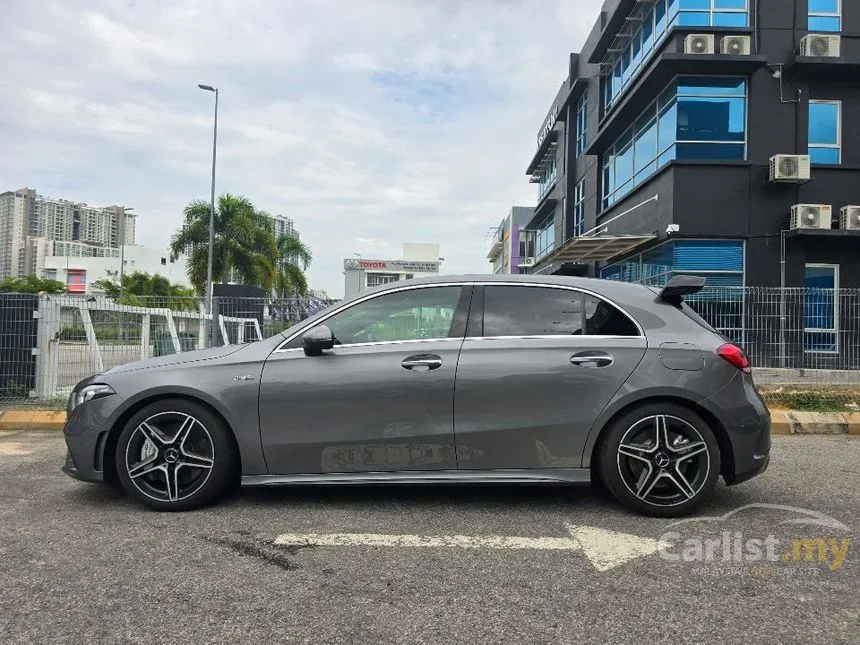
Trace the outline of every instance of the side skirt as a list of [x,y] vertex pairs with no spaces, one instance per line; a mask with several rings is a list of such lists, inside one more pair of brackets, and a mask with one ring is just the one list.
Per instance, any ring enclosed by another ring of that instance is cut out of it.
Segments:
[[371,484],[567,484],[589,484],[591,480],[590,468],[571,468],[567,469],[533,469],[409,471],[345,473],[302,474],[280,475],[261,475],[243,476],[241,482],[243,486],[318,485],[341,484],[366,485]]

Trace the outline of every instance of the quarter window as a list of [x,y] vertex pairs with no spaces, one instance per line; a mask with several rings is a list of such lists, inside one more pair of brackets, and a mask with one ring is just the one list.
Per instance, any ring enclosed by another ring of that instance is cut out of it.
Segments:
[[524,286],[486,286],[485,291],[483,337],[531,336],[610,335],[637,336],[639,331],[629,318],[614,306],[602,300],[575,290]]
[[446,286],[406,290],[379,296],[359,303],[328,318],[321,323],[330,327],[336,340],[336,344],[349,344],[375,342],[385,342],[445,338],[449,336],[461,291],[460,287]]

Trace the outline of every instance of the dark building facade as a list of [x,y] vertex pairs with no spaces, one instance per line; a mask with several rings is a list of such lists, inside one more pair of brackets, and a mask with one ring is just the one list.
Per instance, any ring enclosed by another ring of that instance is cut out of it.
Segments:
[[540,189],[532,220],[525,226],[536,243],[534,272],[585,275],[660,285],[677,272],[707,275],[709,285],[738,288],[738,310],[743,309],[744,287],[812,287],[836,290],[860,285],[860,2],[853,0],[607,0],[581,52],[570,56],[568,78],[563,82],[538,133],[537,150],[526,172]]

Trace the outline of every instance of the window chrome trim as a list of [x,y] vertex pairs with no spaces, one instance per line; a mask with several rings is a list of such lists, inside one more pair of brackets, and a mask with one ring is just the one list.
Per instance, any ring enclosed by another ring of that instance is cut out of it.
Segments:
[[[586,288],[576,286],[533,282],[499,281],[489,281],[476,280],[470,281],[444,282],[405,286],[397,288],[387,289],[379,293],[369,294],[344,307],[336,309],[322,317],[311,326],[301,329],[285,339],[272,353],[280,353],[297,350],[302,348],[285,348],[284,346],[313,327],[338,314],[366,301],[393,293],[434,287],[499,286],[509,286],[539,288],[550,288],[574,291],[594,297],[616,308],[634,324],[638,332],[637,336],[618,336],[580,335],[576,339],[587,338],[610,339],[623,338],[646,338],[644,330],[637,320],[623,307],[606,297]],[[438,339],[418,339],[337,345],[338,348],[412,343],[421,342],[438,342],[444,340],[489,339],[567,338],[574,335],[561,335],[541,336],[511,336],[475,337],[466,336],[453,338],[449,337]]]

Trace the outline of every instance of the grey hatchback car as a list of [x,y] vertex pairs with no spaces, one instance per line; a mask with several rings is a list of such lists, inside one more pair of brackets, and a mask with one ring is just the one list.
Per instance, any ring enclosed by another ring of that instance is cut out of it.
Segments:
[[398,282],[364,292],[264,341],[185,352],[124,365],[81,381],[70,396],[65,434],[68,451],[63,471],[79,480],[120,484],[130,496],[154,510],[185,510],[213,502],[237,485],[416,483],[518,483],[585,484],[599,478],[619,501],[639,513],[670,518],[691,512],[710,496],[720,475],[731,486],[765,471],[770,456],[770,415],[752,380],[747,355],[693,312],[682,298],[703,289],[705,279],[678,275],[662,288],[583,278],[526,275],[443,277]]

